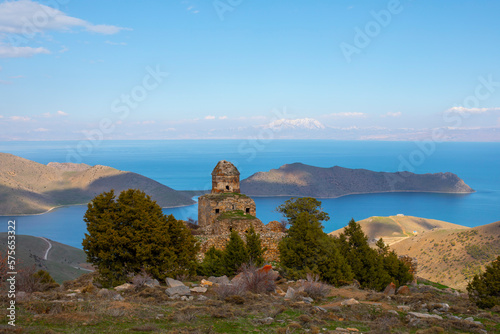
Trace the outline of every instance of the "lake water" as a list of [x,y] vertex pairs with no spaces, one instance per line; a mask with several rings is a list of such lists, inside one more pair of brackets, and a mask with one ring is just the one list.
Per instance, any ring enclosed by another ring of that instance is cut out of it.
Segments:
[[[224,159],[233,162],[240,170],[242,180],[256,172],[277,168],[284,164],[298,162],[323,167],[337,166],[392,172],[404,170],[420,173],[454,172],[477,192],[471,194],[391,193],[354,195],[331,199],[322,199],[324,210],[330,214],[331,219],[323,224],[327,233],[346,225],[351,218],[359,220],[372,216],[403,214],[442,220],[471,227],[490,223],[500,220],[500,143],[433,143],[354,141],[304,140],[276,140],[270,141],[240,140],[171,140],[167,141],[103,141],[97,146],[82,146],[82,142],[71,141],[57,142],[0,142],[0,152],[11,153],[44,164],[52,161],[65,162],[83,162],[91,165],[100,164],[141,174],[178,190],[211,189],[211,172],[218,161]],[[87,206],[71,206],[56,209],[48,213],[34,216],[0,217],[0,232],[7,231],[7,220],[15,218],[17,223],[17,233],[40,236],[80,248],[86,228],[82,218]],[[256,197],[257,215],[264,223],[282,218],[274,209],[288,198],[284,197]],[[197,205],[187,207],[164,209],[164,213],[173,214],[177,219],[197,218]]]

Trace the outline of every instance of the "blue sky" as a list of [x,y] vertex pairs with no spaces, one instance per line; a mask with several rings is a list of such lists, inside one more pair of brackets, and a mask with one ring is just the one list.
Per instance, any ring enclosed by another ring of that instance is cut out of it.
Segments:
[[278,130],[278,124],[296,130],[290,136],[309,138],[338,138],[344,131],[356,129],[353,139],[384,139],[413,140],[420,130],[430,137],[431,129],[444,128],[463,131],[473,130],[466,140],[474,140],[479,130],[492,131],[493,135],[481,140],[500,140],[497,133],[500,126],[500,1],[365,1],[347,0],[325,1],[196,0],[139,2],[135,1],[53,0],[47,1],[0,1],[0,140],[31,140],[80,139],[91,136],[107,139],[229,138],[253,136],[266,129]]

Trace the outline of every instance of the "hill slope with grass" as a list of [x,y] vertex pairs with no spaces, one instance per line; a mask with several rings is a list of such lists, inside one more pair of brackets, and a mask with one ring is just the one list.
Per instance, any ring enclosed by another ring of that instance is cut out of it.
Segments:
[[273,169],[267,172],[259,172],[254,174],[241,182],[241,192],[251,196],[307,196],[323,198],[332,198],[352,194],[390,192],[428,192],[451,193],[470,193],[475,191],[456,175],[452,173],[418,174],[407,172],[390,173],[386,172],[378,172],[362,169],[352,169],[336,166],[329,168],[324,168],[307,165],[301,163],[285,164],[278,169]]
[[[467,227],[438,220],[416,217],[411,216],[395,215],[397,216],[382,217],[378,216],[370,217],[366,219],[358,221],[364,232],[368,236],[370,244],[374,244],[378,239],[383,238],[386,244],[390,245],[401,241],[410,237],[428,232],[433,230],[442,229],[457,230],[469,228]],[[339,229],[328,234],[332,235],[338,235],[343,232],[344,228]]]
[[[53,278],[59,283],[67,280],[71,280],[75,279],[83,274],[88,273],[92,268],[86,261],[86,256],[83,250],[79,249],[47,239],[48,242],[42,238],[38,237],[23,235],[16,235],[16,253],[17,269],[27,267],[36,266],[37,270],[42,269],[48,271]],[[0,249],[4,250],[7,249],[7,233],[0,233]],[[47,260],[44,259],[50,241],[51,248],[47,254]]]
[[43,213],[54,207],[65,205],[85,204],[100,193],[114,189],[116,194],[124,190],[132,188],[142,190],[152,197],[161,207],[170,207],[194,204],[194,202],[189,196],[136,173],[128,172],[101,165],[91,166],[85,164],[63,163],[51,163],[45,165],[6,153],[0,153],[0,215],[31,214]]
[[390,246],[400,255],[407,255],[418,258],[418,275],[429,280],[441,283],[454,288],[464,290],[467,284],[467,280],[471,279],[475,274],[484,271],[486,265],[492,262],[500,252],[500,221],[491,224],[465,229],[439,229],[412,236]]

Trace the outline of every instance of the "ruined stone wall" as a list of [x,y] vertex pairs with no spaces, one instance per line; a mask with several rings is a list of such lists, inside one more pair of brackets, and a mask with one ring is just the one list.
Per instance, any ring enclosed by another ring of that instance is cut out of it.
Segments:
[[222,175],[213,175],[212,180],[212,193],[240,193],[239,175],[230,176]]
[[252,219],[235,219],[229,218],[227,219],[218,219],[212,224],[205,229],[206,234],[220,234],[220,235],[229,233],[234,230],[241,234],[241,233],[245,233],[249,230],[250,226],[253,226],[255,231],[258,233],[268,232],[265,230],[265,226],[258,218]]
[[[279,261],[279,251],[278,247],[279,241],[287,234],[283,233],[268,232],[260,234],[262,246],[267,248],[264,254],[264,258],[266,262],[275,262]],[[230,237],[229,233],[221,235],[210,235],[196,236],[200,244],[199,260],[203,259],[207,250],[213,246],[217,249],[223,250],[228,242]],[[246,241],[246,235],[243,233],[239,233],[241,238]]]
[[256,216],[256,209],[255,202],[251,198],[241,194],[225,193],[220,194],[208,194],[198,197],[198,223],[201,228],[205,228],[215,223],[217,218],[222,214],[229,211],[240,210],[252,216]]

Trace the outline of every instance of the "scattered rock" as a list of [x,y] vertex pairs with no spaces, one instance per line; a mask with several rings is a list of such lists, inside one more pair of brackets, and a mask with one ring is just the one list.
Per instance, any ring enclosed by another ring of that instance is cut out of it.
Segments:
[[318,306],[313,307],[317,310],[321,311],[322,312],[326,313],[328,312],[325,308]]
[[312,298],[308,297],[302,297],[302,300],[307,303],[312,303],[314,300]]
[[198,301],[205,301],[209,299],[207,297],[203,295],[199,295],[197,298]]
[[206,286],[212,286],[213,284],[213,282],[205,280],[206,279],[202,279],[200,283],[201,285]]
[[226,275],[220,277],[216,277],[212,276],[207,279],[209,281],[216,284],[229,284],[230,282],[230,281]]
[[193,300],[193,296],[190,296],[184,295],[179,298],[183,301],[189,301]]
[[154,288],[160,286],[160,284],[158,280],[156,279],[149,279],[149,281],[148,279],[144,285],[149,287]]
[[123,301],[125,298],[119,294],[117,294],[113,296],[112,299],[116,301]]
[[435,311],[442,312],[448,312],[450,307],[447,303],[434,303],[429,306],[429,308]]
[[395,294],[396,290],[396,286],[395,284],[391,282],[385,289],[383,293],[387,296],[390,296]]
[[341,305],[346,306],[350,306],[355,305],[360,303],[355,299],[353,298],[350,299],[347,299],[341,302]]
[[353,332],[358,332],[360,331],[356,328],[348,328],[350,327],[346,328],[348,331]]
[[398,288],[396,293],[399,295],[408,295],[410,294],[410,290],[408,286],[404,285]]
[[119,292],[133,289],[136,287],[132,284],[128,283],[124,283],[124,284],[117,286],[113,289]]
[[408,312],[409,317],[410,316],[413,316],[422,319],[437,319],[441,320],[443,319],[441,316],[437,315],[424,313],[414,312]]
[[257,319],[256,322],[262,324],[269,325],[273,323],[274,319],[271,317],[267,317],[262,319]]
[[166,277],[166,283],[169,288],[172,288],[180,286],[185,286],[182,282],[171,278]]
[[206,287],[193,287],[195,288],[191,288],[190,291],[193,292],[200,293],[204,293],[208,290],[207,289]]
[[399,315],[397,311],[393,310],[388,310],[387,312],[395,315]]
[[98,297],[106,298],[110,298],[113,294],[113,292],[107,289],[103,288],[104,289],[100,289],[97,294]]
[[293,287],[288,287],[287,291],[284,298],[287,299],[293,299],[295,295],[295,289],[291,288]]
[[410,311],[410,307],[405,305],[398,305],[397,308],[402,311]]
[[189,296],[190,294],[190,290],[187,286],[183,285],[182,286],[178,286],[172,287],[166,289],[166,293],[170,296]]
[[68,293],[70,294],[66,294],[66,296],[71,297],[76,297],[76,293]]

